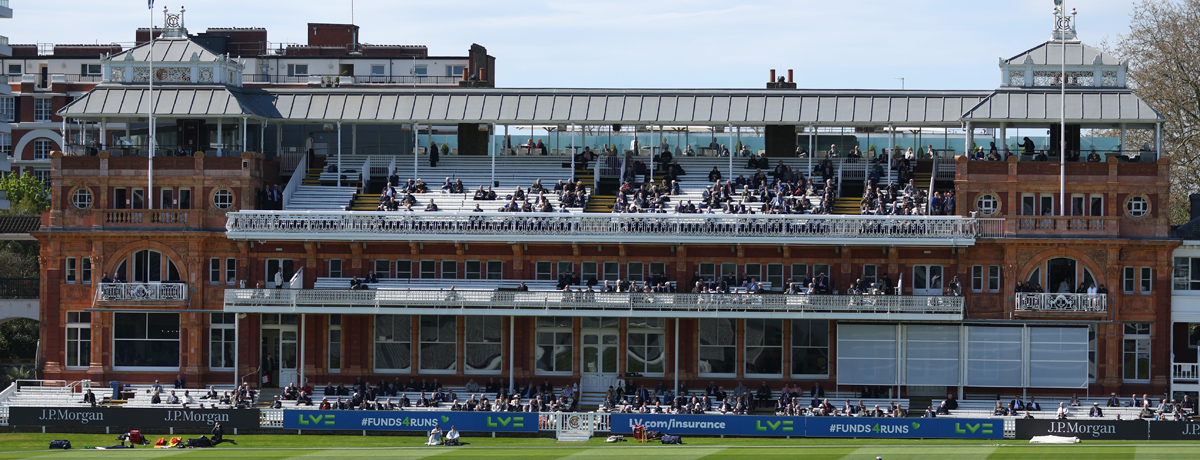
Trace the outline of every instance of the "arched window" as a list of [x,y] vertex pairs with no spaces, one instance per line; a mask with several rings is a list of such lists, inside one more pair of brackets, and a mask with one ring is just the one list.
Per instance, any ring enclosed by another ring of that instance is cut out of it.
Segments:
[[1048,293],[1077,292],[1082,284],[1085,291],[1088,286],[1097,284],[1095,278],[1090,270],[1072,258],[1054,258],[1046,261],[1043,265],[1036,268],[1032,271],[1027,281],[1031,285],[1041,285],[1044,291]]
[[151,250],[139,250],[130,254],[118,264],[114,274],[115,279],[131,283],[150,283],[166,281],[171,282],[181,282],[180,274],[175,264],[168,258],[163,256],[159,251]]

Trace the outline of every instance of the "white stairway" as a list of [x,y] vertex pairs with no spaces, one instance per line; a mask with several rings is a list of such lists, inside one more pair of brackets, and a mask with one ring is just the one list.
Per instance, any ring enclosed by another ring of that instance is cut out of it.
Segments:
[[315,185],[300,185],[293,196],[286,210],[314,210],[341,211],[346,209],[352,201],[357,191],[355,187],[320,186]]

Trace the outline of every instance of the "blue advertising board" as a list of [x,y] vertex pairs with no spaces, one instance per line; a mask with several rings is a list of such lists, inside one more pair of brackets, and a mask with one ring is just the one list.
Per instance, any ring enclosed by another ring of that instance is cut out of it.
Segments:
[[844,437],[867,438],[936,438],[938,433],[937,419],[893,418],[824,417],[807,417],[805,421],[807,434],[811,437]]
[[938,431],[937,438],[982,439],[1003,439],[1004,423],[1002,419],[970,419],[948,418],[937,418]]
[[677,435],[722,435],[764,437],[777,436],[883,438],[947,438],[970,439],[1003,439],[1003,420],[944,418],[940,419],[832,417],[767,417],[726,415],[611,414],[611,433],[622,434],[631,434],[635,425],[640,425],[650,430]]
[[314,430],[368,430],[391,431],[427,431],[438,425],[444,432],[452,425],[462,432],[538,432],[538,415],[533,413],[450,412],[398,411],[354,411],[284,410],[284,428],[289,429]]
[[677,415],[655,414],[610,414],[611,433],[632,434],[634,426],[642,426],[649,430],[678,435],[726,435],[749,436],[805,436],[804,418],[794,417],[725,416],[717,415]]

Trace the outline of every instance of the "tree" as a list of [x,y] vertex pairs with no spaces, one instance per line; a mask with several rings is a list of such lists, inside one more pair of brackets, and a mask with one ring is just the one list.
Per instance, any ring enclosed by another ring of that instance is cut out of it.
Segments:
[[39,278],[40,274],[38,259],[40,244],[35,241],[0,241],[0,278]]
[[1160,112],[1166,120],[1163,126],[1163,156],[1171,160],[1172,176],[1170,217],[1173,224],[1181,224],[1189,221],[1188,194],[1200,192],[1200,45],[1200,0],[1142,0],[1132,11],[1129,33],[1118,37],[1108,51],[1120,59],[1129,61],[1127,81],[1136,94]]
[[0,324],[0,363],[32,363],[35,359],[39,334],[39,325],[36,321],[25,318],[20,318]]
[[6,192],[7,198],[11,204],[11,208],[4,213],[13,214],[38,214],[50,208],[50,199],[46,184],[36,177],[28,173],[19,174],[7,174],[0,178],[0,191]]

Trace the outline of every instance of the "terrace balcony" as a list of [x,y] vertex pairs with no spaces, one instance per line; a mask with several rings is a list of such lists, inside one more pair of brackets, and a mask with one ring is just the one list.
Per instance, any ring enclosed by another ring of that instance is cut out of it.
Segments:
[[903,320],[908,321],[957,321],[962,319],[963,297],[919,296],[737,294],[630,293],[463,290],[355,290],[225,289],[224,311],[249,313],[376,314],[461,314],[511,316],[556,316],[578,314],[600,317],[659,317],[710,318],[715,317]]
[[1018,313],[1027,312],[1096,313],[1107,313],[1108,296],[1104,294],[1047,293],[1015,293],[1015,308]]
[[96,302],[119,302],[123,303],[134,302],[182,302],[188,300],[188,287],[185,283],[171,282],[161,283],[101,283],[96,291]]
[[955,216],[898,216],[641,214],[504,213],[442,212],[265,211],[241,211],[227,214],[226,235],[233,240],[278,241],[442,241],[465,242],[537,242],[560,243],[566,241],[641,243],[748,243],[771,244],[933,246],[960,247],[973,245],[980,229],[978,219]]

